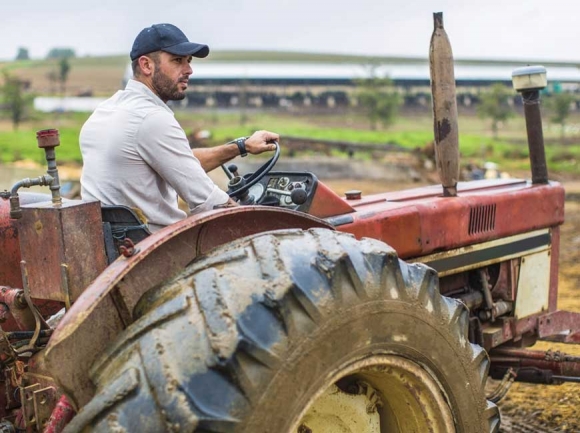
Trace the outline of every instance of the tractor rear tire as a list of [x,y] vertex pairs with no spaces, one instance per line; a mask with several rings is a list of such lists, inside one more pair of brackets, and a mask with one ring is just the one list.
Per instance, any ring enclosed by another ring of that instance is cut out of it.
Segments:
[[490,361],[484,349],[468,342],[468,310],[462,303],[439,295],[437,273],[424,265],[401,262],[392,248],[374,239],[357,240],[348,234],[321,229],[276,231],[248,237],[218,248],[193,263],[175,279],[146,293],[134,309],[135,322],[107,349],[91,369],[91,378],[97,386],[97,394],[68,425],[66,432],[171,432],[318,433],[307,425],[321,397],[347,380],[361,379],[372,385],[374,402],[380,401],[380,432],[498,432],[500,419],[497,407],[485,399],[484,388]]

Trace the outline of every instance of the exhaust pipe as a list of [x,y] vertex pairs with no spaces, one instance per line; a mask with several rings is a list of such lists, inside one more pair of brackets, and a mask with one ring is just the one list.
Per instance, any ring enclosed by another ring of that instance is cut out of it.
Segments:
[[430,45],[430,70],[434,124],[434,137],[436,164],[443,188],[443,195],[447,197],[457,196],[457,184],[459,176],[459,155],[457,111],[453,56],[450,43],[443,25],[443,13],[434,13],[434,30],[432,34]]
[[516,69],[512,72],[512,81],[514,89],[520,93],[523,100],[527,134],[532,177],[532,184],[548,184],[547,164],[546,163],[540,105],[540,90],[547,86],[546,69],[542,66],[529,66]]

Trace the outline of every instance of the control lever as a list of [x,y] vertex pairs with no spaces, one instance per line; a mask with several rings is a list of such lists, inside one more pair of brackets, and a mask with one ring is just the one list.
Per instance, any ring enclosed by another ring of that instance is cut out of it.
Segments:
[[[236,176],[231,178],[228,184],[229,190],[238,190],[246,185],[246,179],[240,176]],[[242,205],[251,205],[255,204],[255,199],[249,195],[249,190],[244,190],[238,197],[238,202]],[[237,167],[235,167],[235,168],[237,172]]]
[[238,172],[238,168],[237,165],[233,164],[231,164],[227,167],[230,172],[231,173],[235,176],[233,177],[237,177],[239,176]]
[[235,177],[239,177],[237,165],[233,164],[231,164],[227,166],[223,163],[221,166],[224,172],[228,178],[230,180],[234,178]]
[[307,192],[302,188],[296,188],[291,191],[290,196],[291,199],[294,204],[299,205],[300,205],[306,202],[307,198]]

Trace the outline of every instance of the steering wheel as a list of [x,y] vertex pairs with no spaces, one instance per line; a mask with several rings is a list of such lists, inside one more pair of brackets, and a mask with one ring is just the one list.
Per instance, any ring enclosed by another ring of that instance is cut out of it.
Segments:
[[274,155],[253,173],[247,177],[237,176],[233,176],[224,164],[222,167],[230,179],[229,189],[228,189],[227,193],[230,197],[234,197],[238,198],[261,180],[275,165],[280,155],[280,147],[278,142],[274,141],[275,147]]

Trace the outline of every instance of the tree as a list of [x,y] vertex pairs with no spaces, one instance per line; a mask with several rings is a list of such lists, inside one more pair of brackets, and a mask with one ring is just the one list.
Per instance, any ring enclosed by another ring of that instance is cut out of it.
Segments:
[[48,73],[47,71],[46,77],[48,80],[50,84],[50,93],[52,94],[56,94],[57,92],[57,87],[59,79],[59,76],[58,71],[54,70],[56,69],[51,69]]
[[395,120],[401,100],[398,94],[394,89],[392,81],[387,77],[380,77],[377,73],[377,65],[371,65],[369,68],[369,78],[362,79],[357,82],[358,88],[356,92],[356,96],[359,104],[365,111],[369,120],[371,130],[375,130],[379,121],[385,127],[390,126]]
[[551,121],[561,126],[561,138],[563,141],[565,134],[565,128],[566,122],[570,114],[571,109],[571,105],[575,99],[573,95],[569,93],[556,93],[548,99],[547,107],[551,109],[552,113]]
[[480,103],[478,107],[478,113],[480,117],[491,119],[493,136],[496,140],[498,137],[498,126],[500,122],[504,122],[514,115],[513,111],[508,102],[511,95],[511,93],[504,85],[497,83],[491,86],[490,90],[482,95]]
[[29,60],[30,58],[28,49],[23,47],[19,47],[18,50],[15,60]]
[[65,92],[65,87],[69,72],[70,72],[70,64],[67,58],[65,57],[64,57],[60,59],[59,66],[59,73],[58,77],[61,84],[61,89],[63,96]]
[[16,77],[12,76],[6,71],[4,73],[4,84],[0,88],[5,109],[10,112],[10,114],[14,129],[17,130],[19,125],[24,118],[32,102],[32,96],[24,93],[23,82]]
[[75,51],[71,48],[53,48],[48,52],[47,57],[47,59],[53,59],[72,58],[76,57],[76,55]]

